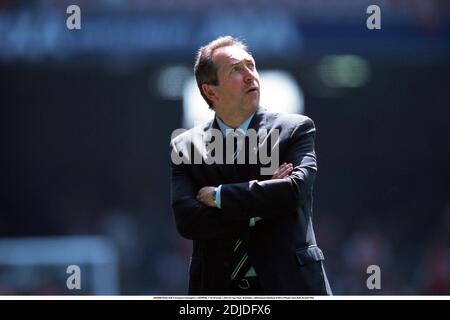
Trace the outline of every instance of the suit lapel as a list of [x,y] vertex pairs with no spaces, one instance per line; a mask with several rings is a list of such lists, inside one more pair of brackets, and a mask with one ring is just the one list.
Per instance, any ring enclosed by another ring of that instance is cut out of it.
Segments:
[[[221,142],[223,147],[222,154],[223,154],[222,163],[218,163],[214,162],[215,163],[208,165],[213,169],[218,172],[220,176],[220,180],[229,183],[236,181],[237,177],[237,173],[234,165],[225,165],[225,138],[221,135],[222,140]],[[220,129],[215,118],[213,120],[206,124],[204,128],[203,139],[203,143],[206,151],[208,150],[208,146],[212,143],[213,137],[211,129],[215,129],[220,131]],[[209,150],[209,152],[205,152],[204,161],[206,161],[205,157],[206,158],[212,158],[211,151],[213,150]]]
[[[266,133],[264,129],[266,129],[266,112],[262,107],[258,107],[258,108],[254,116],[249,125],[248,130],[255,130],[258,135],[258,143],[260,143],[266,139]],[[245,163],[247,164],[242,165],[244,170],[239,170],[243,179],[247,180],[251,180],[255,179],[260,176],[260,168],[261,166],[257,160],[256,164]],[[258,155],[258,145],[254,146],[250,146],[245,152],[256,154],[256,158]]]

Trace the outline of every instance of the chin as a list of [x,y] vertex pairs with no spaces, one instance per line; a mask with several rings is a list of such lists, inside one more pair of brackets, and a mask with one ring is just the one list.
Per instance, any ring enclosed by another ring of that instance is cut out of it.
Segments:
[[251,104],[250,109],[255,110],[259,107],[259,100]]
[[246,108],[249,109],[254,109],[258,107],[259,105],[259,101],[260,103],[259,99],[251,99],[253,100],[249,101]]

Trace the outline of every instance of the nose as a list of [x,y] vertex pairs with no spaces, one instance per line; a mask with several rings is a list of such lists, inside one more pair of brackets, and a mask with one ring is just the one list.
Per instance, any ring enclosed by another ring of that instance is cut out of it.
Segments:
[[245,72],[244,79],[245,83],[250,83],[256,79],[257,79],[258,75],[256,69],[250,69],[247,67],[245,68]]

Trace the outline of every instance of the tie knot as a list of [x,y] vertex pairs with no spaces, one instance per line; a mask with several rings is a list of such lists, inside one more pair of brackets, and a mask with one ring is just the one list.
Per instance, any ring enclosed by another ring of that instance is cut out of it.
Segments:
[[243,129],[239,128],[235,129],[227,129],[226,131],[226,135],[227,137],[236,138],[240,138],[245,136],[245,133]]

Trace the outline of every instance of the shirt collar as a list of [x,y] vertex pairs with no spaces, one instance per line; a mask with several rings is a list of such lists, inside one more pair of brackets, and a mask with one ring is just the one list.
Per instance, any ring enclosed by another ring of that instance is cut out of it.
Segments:
[[255,112],[254,111],[238,128],[234,129],[228,126],[216,115],[215,117],[217,121],[219,127],[222,133],[225,137],[231,132],[238,131],[242,132],[245,135],[247,132],[250,123],[255,114]]

